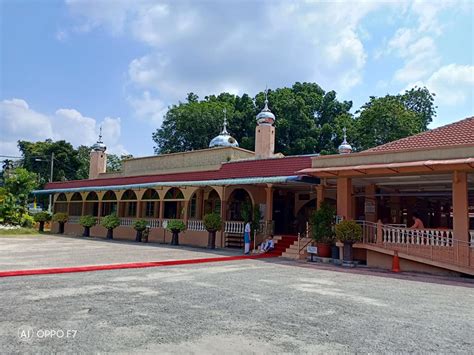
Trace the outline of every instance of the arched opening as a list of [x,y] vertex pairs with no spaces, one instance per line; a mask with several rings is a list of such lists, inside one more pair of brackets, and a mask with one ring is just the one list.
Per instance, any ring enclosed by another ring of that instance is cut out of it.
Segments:
[[137,215],[137,205],[138,203],[136,193],[132,190],[126,190],[123,194],[121,200],[119,204],[119,216],[122,217],[136,217]]
[[83,201],[82,196],[79,192],[75,192],[72,196],[69,205],[69,215],[72,216],[81,216],[82,214],[82,209]]
[[84,206],[84,215],[87,215],[98,216],[99,210],[99,199],[97,193],[92,191],[93,192],[89,192],[86,198]]
[[57,213],[68,213],[68,204],[66,196],[64,193],[60,193],[56,199],[54,206],[54,212]]
[[164,211],[164,218],[171,219],[184,219],[184,209],[183,211],[184,203],[184,196],[182,192],[179,188],[172,188],[165,194]]
[[197,190],[192,196],[189,203],[189,212],[188,216],[191,219],[201,220],[206,214],[211,213],[216,213],[220,214],[221,208],[221,200],[217,191],[209,187]]
[[227,219],[225,220],[236,221],[244,221],[243,212],[246,206],[252,210],[252,200],[248,192],[244,189],[240,188],[233,191],[230,196],[228,204]]
[[140,217],[145,218],[159,218],[159,209],[160,205],[159,200],[160,200],[159,195],[157,191],[153,189],[147,189],[143,195],[141,204],[141,208]]
[[296,215],[296,227],[295,227],[297,232],[304,234],[306,230],[306,223],[310,221],[311,220],[311,216],[316,210],[316,199],[312,199],[308,201],[302,206],[301,206]]
[[117,213],[117,198],[115,192],[108,190],[104,195],[102,199],[102,216],[104,216],[112,214]]

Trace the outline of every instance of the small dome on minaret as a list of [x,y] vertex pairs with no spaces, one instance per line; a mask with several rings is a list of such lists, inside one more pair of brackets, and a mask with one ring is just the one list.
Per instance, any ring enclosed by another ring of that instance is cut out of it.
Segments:
[[227,125],[226,110],[224,107],[223,113],[224,111],[224,116],[223,129],[220,134],[212,139],[209,145],[209,148],[218,147],[238,147],[239,145],[236,139],[231,136],[230,135],[227,130]]
[[273,125],[275,121],[275,116],[270,110],[268,107],[268,89],[266,89],[265,92],[265,105],[261,112],[256,116],[256,120],[258,125]]
[[343,141],[339,147],[338,148],[339,154],[348,154],[352,152],[352,147],[347,141],[346,130],[345,126],[343,129]]
[[100,127],[100,130],[98,140],[92,147],[93,150],[96,151],[100,151],[105,152],[106,150],[106,145],[103,143],[102,138],[102,127]]

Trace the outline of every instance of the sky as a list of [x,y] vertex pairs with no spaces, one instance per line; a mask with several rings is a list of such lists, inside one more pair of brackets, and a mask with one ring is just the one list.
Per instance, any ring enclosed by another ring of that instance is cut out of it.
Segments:
[[336,90],[339,100],[353,100],[355,111],[372,96],[396,94],[414,86],[425,86],[436,95],[437,115],[430,127],[436,127],[474,115],[474,1],[254,1],[248,0],[230,1],[86,0],[0,0],[0,155],[18,155],[17,140],[65,139],[75,145],[92,145],[97,139],[99,127],[103,129],[103,139],[112,154],[153,155],[152,133],[160,126],[168,106],[185,100],[187,93],[194,92],[201,97],[225,91],[236,94],[248,93],[252,96],[268,87],[272,89],[291,85],[295,82],[317,82],[325,91]]

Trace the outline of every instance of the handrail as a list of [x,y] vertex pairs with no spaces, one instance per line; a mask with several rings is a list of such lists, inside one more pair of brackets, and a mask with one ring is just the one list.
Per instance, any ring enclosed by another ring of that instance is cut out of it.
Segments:
[[312,238],[309,237],[311,233],[311,226],[308,221],[307,223],[306,221],[305,238],[309,239],[306,242],[302,247],[301,244],[301,233],[298,233],[298,255],[301,255],[303,250],[311,243],[313,242]]

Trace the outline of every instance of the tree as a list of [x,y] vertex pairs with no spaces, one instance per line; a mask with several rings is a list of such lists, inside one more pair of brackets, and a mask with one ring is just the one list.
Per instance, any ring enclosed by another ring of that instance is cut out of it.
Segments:
[[0,192],[0,219],[3,223],[16,224],[21,224],[28,212],[28,197],[31,192],[37,185],[37,175],[22,168],[17,168],[12,171],[9,174],[4,180],[4,184]]
[[123,155],[119,156],[115,154],[107,154],[107,162],[106,171],[109,172],[117,172],[121,170],[123,161],[129,159],[133,158],[133,156],[131,155]]
[[63,140],[57,141],[48,140],[37,142],[19,141],[18,146],[22,155],[22,166],[27,170],[36,172],[38,175],[38,181],[41,187],[49,181],[50,175],[51,157],[54,152],[54,160],[53,181],[73,180],[78,178],[77,173],[82,165],[77,152],[70,143]]
[[424,126],[421,116],[405,107],[398,96],[388,95],[380,98],[371,97],[369,102],[363,105],[360,112],[360,116],[356,120],[356,135],[353,137],[355,146],[363,150],[392,141],[422,132]]
[[[222,110],[226,107],[230,133],[237,139],[242,148],[253,150],[255,139],[255,117],[264,106],[265,95],[260,91],[253,100],[247,93],[240,96],[224,93],[207,96],[202,100],[192,93],[188,94],[186,102],[171,106],[166,114],[163,125],[152,136],[156,144],[155,149],[155,154],[177,152],[207,148],[210,140],[219,133],[222,128],[223,115]],[[337,148],[337,142],[334,138],[335,132],[334,126],[337,118],[341,115],[350,115],[349,111],[353,103],[348,101],[339,102],[334,91],[326,92],[318,85],[314,83],[301,83],[297,82],[290,88],[281,88],[268,92],[270,109],[276,114],[276,150],[286,155],[314,153],[324,150],[333,153]]]
[[436,116],[436,112],[437,106],[434,105],[434,100],[435,94],[430,92],[426,87],[420,88],[415,86],[415,87],[409,90],[406,90],[404,94],[398,96],[400,100],[406,109],[413,112],[418,116],[422,126],[422,130],[427,130],[428,126]]

